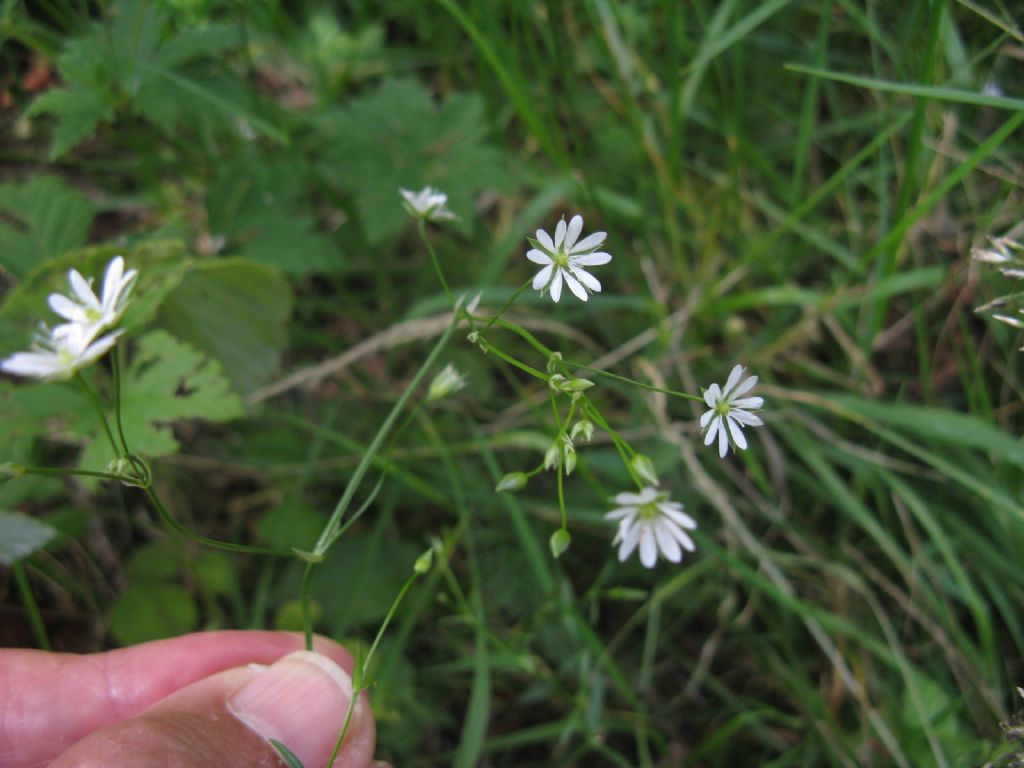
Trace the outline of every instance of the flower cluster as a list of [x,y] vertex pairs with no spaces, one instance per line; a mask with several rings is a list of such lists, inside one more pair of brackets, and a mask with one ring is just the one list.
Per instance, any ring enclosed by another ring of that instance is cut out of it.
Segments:
[[117,256],[107,265],[100,298],[95,294],[89,282],[75,268],[69,271],[69,279],[72,295],[53,294],[49,295],[49,305],[53,311],[66,321],[50,329],[42,324],[34,342],[32,351],[16,353],[0,362],[0,370],[11,374],[50,380],[61,380],[69,378],[78,370],[94,362],[113,347],[122,331],[114,331],[101,335],[115,326],[125,311],[129,297],[137,276],[137,270],[126,270],[122,256]]
[[[636,550],[644,567],[653,568],[661,557],[673,563],[681,562],[684,550],[691,552],[696,548],[688,532],[697,527],[680,502],[669,501],[668,492],[660,490],[653,462],[627,445],[617,436],[611,435],[627,462],[630,473],[640,491],[619,493],[613,500],[615,508],[605,516],[619,526],[612,546],[618,546],[619,560],[625,560]],[[579,214],[559,221],[552,235],[540,228],[529,241],[526,259],[542,267],[528,284],[558,303],[565,287],[582,302],[603,289],[600,282],[587,268],[608,264],[613,256],[602,250],[608,234],[599,231],[582,238],[584,222]],[[589,440],[593,434],[596,409],[585,393],[595,382],[565,375],[568,371],[558,351],[549,357],[546,379],[553,403],[561,395],[570,400],[570,413],[545,453],[541,465],[530,472],[513,472],[504,476],[495,487],[501,492],[520,491],[532,476],[547,469],[559,472],[559,501],[562,513],[562,526],[551,538],[551,551],[558,558],[570,544],[561,481],[572,474],[577,464],[576,439]],[[716,445],[723,460],[731,447],[734,451],[748,448],[744,428],[762,426],[762,419],[753,412],[763,408],[764,398],[750,395],[758,380],[756,376],[744,377],[744,366],[734,366],[723,388],[714,382],[699,396],[687,396],[704,402],[708,409],[699,419],[705,445]],[[408,213],[425,221],[452,217],[445,209],[446,197],[441,191],[428,187],[416,193],[401,189]],[[455,375],[446,369],[430,389],[448,387],[446,375],[454,382]],[[481,332],[476,329],[468,337],[485,351],[496,348],[481,341]],[[578,407],[585,416],[569,430],[568,424]],[[1010,259],[1004,254],[1009,245],[1000,242],[1001,263]]]

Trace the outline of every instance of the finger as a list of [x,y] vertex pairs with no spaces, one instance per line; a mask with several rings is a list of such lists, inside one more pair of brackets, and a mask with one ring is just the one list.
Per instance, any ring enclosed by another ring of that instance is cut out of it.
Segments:
[[[222,672],[180,690],[141,714],[90,734],[50,764],[50,768],[87,768],[114,766],[129,768],[248,768],[281,765],[270,739],[284,743],[307,768],[325,768],[341,731],[352,695],[351,678],[340,666],[323,654],[301,651],[289,655],[267,667],[251,665]],[[345,741],[334,764],[338,768],[367,768],[371,764],[374,741],[374,724],[367,700],[362,696],[354,709]]]
[[[304,646],[302,635],[293,633],[224,631],[194,634],[101,654],[85,656],[14,650],[0,651],[0,768],[44,764],[94,730],[133,716],[182,687],[220,671],[251,662],[268,664]],[[347,669],[351,669],[351,658],[342,647],[325,638],[316,637],[314,647]]]

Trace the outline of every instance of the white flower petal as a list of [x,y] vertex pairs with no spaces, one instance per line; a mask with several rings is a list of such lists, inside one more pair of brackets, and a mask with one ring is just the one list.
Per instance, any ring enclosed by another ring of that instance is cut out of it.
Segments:
[[740,423],[746,426],[762,426],[764,422],[757,416],[746,411],[737,409],[733,409],[729,415],[734,418]]
[[739,397],[750,391],[757,383],[758,379],[756,375],[748,377],[742,384],[740,384],[732,394],[733,399]]
[[731,371],[723,390],[724,397],[729,397],[737,384],[744,370],[741,365],[737,364]]
[[103,296],[103,304],[106,305],[112,301],[121,290],[121,283],[124,270],[124,260],[122,256],[115,256],[108,265],[105,273],[102,292]]
[[601,292],[601,285],[597,278],[586,271],[578,267],[572,270],[572,274],[589,290],[595,292]]
[[595,232],[582,240],[567,248],[569,254],[584,254],[597,248],[602,245],[607,236],[607,232]]
[[757,409],[762,407],[764,401],[762,397],[751,397],[749,398],[743,398],[732,401],[731,405],[735,409]]
[[556,269],[550,287],[550,295],[552,300],[557,303],[560,299],[562,290],[562,282],[563,270],[559,269]]
[[598,266],[609,263],[612,259],[611,255],[607,253],[598,251],[597,252],[571,256],[571,261],[574,265],[591,266]]
[[88,321],[87,315],[81,306],[62,294],[51,294],[48,299],[48,303],[54,312],[69,321],[83,323]]
[[89,282],[76,270],[69,270],[69,281],[73,291],[78,296],[82,303],[92,308],[99,309],[100,305],[98,300],[91,288]]
[[705,436],[704,444],[707,446],[711,445],[721,427],[721,416],[716,416],[712,421],[710,427]]
[[532,285],[534,290],[541,290],[546,287],[551,277],[551,274],[554,269],[554,264],[549,264],[540,270],[534,278]]
[[550,256],[542,251],[537,249],[530,249],[526,255],[529,261],[537,264],[546,265],[552,264],[553,262]]
[[620,507],[609,512],[604,515],[605,519],[612,520],[618,520],[626,518],[636,514],[638,508],[634,507]]
[[561,250],[564,242],[567,228],[566,222],[563,217],[559,222],[556,228],[554,239],[554,250],[556,251]]
[[640,531],[640,556],[642,564],[648,568],[653,568],[657,561],[657,547],[654,535],[649,526],[643,526]]
[[572,217],[567,228],[565,239],[561,246],[565,252],[570,253],[573,247],[582,231],[583,225],[583,220],[581,216],[577,214]]
[[708,424],[715,414],[715,410],[708,410],[701,415],[699,423],[702,430],[707,428]]
[[565,280],[569,288],[576,297],[585,302],[588,300],[588,295],[586,290],[574,276],[568,271],[563,271]]
[[740,449],[747,449],[747,443],[742,431],[742,427],[733,416],[731,412],[726,418],[726,420],[733,443]]
[[634,526],[629,529],[620,529],[621,542],[618,555],[620,561],[625,561],[635,549],[639,543],[641,530],[639,526]]
[[704,391],[704,399],[709,408],[714,409],[721,398],[721,393],[717,383],[713,383]]
[[661,510],[664,515],[682,527],[690,529],[696,529],[697,525],[693,518],[680,510],[667,509],[662,505]]
[[724,459],[726,457],[728,450],[728,441],[727,430],[724,424],[722,423],[723,419],[719,418],[716,422],[718,426],[718,440],[720,457]]
[[550,253],[555,253],[557,249],[556,249],[552,239],[546,231],[539,229],[536,232],[536,240]]
[[661,525],[656,525],[654,529],[658,547],[664,557],[670,561],[677,563],[681,561],[682,557],[682,553],[679,545],[672,533],[673,527],[671,523],[663,520]]

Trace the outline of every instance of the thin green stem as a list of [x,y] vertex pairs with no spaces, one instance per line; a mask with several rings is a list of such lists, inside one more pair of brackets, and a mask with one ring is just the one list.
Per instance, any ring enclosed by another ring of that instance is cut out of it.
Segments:
[[310,601],[310,590],[312,573],[315,563],[307,561],[303,576],[300,597],[300,601],[305,641],[306,650],[313,651],[313,640],[312,615]]
[[398,417],[404,409],[411,396],[435,362],[446,345],[457,325],[455,318],[435,345],[427,359],[414,376],[380,428],[364,454],[323,530],[314,550],[314,554],[322,556],[334,539],[334,535],[365,474],[371,465]]
[[480,342],[485,345],[488,352],[493,352],[495,356],[533,376],[546,382],[550,379],[548,375],[523,363],[503,352],[486,339],[481,338]]
[[128,446],[123,424],[122,414],[120,362],[122,345],[117,344],[111,357],[114,392],[115,422],[118,434],[124,454],[128,456],[131,452]]
[[564,471],[560,468],[556,476],[557,493],[561,519],[561,526],[562,530],[567,530],[567,511],[565,502],[564,485]]
[[289,550],[281,550],[272,548],[258,547],[217,540],[193,532],[187,529],[172,516],[152,486],[144,486],[145,492],[163,520],[173,529],[187,538],[211,547],[227,551],[269,555],[284,557],[293,557],[295,553]]
[[98,417],[116,456],[120,458],[124,455],[115,440],[102,405],[97,395],[80,372],[76,372],[75,378],[86,393]]
[[52,649],[45,626],[40,612],[21,562],[17,561],[12,564],[12,572],[22,601],[28,616],[29,620],[37,645],[43,650],[48,651]]
[[647,390],[681,398],[703,402],[704,400],[702,396],[655,386],[633,379],[586,365],[566,360],[561,361],[565,365],[609,378]]
[[16,466],[18,473],[45,476],[78,476],[93,477],[120,482],[135,483],[138,479],[131,476],[108,472],[66,468],[34,467],[28,467]]
[[418,577],[418,574],[414,573],[407,580],[392,604],[380,627],[370,648],[361,662],[358,674],[354,676],[358,681],[358,685],[354,684],[352,696],[346,714],[344,722],[327,764],[327,768],[332,768],[347,735],[355,707],[361,692],[366,686],[365,681],[372,659],[380,643],[385,632],[404,597]]
[[435,250],[429,241],[426,234],[425,220],[422,218],[418,218],[418,232],[421,240],[428,251],[436,274],[443,288],[450,303],[454,306],[455,300],[441,267],[440,262]]
[[509,298],[496,315],[489,320],[483,331],[484,332],[488,331],[499,319],[522,293],[532,284],[532,280],[528,280]]

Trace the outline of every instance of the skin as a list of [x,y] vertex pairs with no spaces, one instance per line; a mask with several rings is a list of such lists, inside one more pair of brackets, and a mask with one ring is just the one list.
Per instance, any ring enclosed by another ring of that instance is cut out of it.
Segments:
[[[261,670],[254,665],[269,665],[304,646],[301,634],[253,631],[200,633],[95,655],[56,654],[30,650],[0,650],[0,768],[113,766],[187,768],[214,765],[229,767],[281,765],[269,743],[239,720],[228,707],[232,696]],[[336,767],[359,768],[371,765],[375,727],[367,705],[362,701]],[[340,645],[318,636],[313,648],[352,674],[352,658]]]

